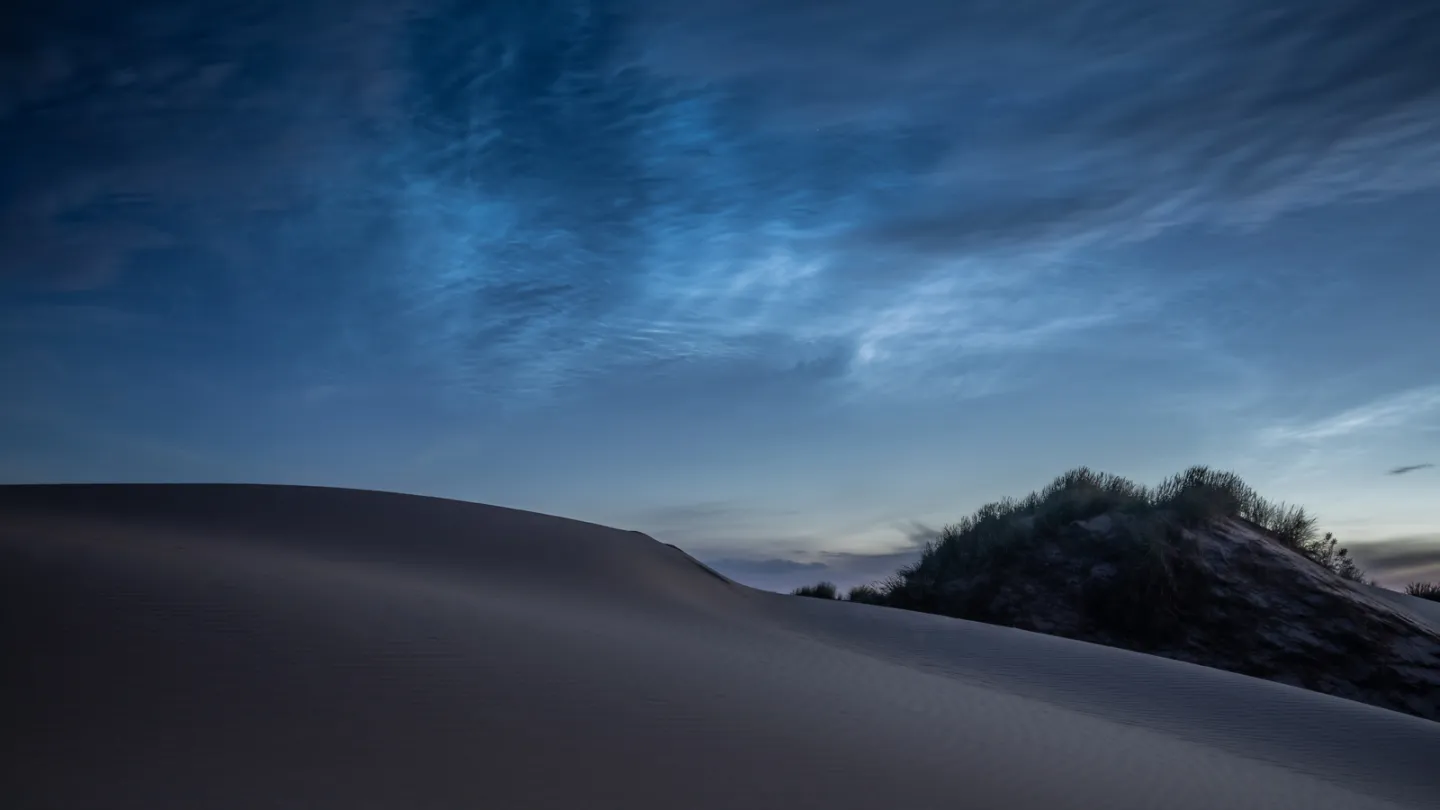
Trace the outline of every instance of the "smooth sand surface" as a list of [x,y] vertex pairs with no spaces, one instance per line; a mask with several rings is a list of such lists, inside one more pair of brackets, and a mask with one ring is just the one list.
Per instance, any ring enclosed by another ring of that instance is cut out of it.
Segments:
[[1355,584],[1356,589],[1373,597],[1377,597],[1392,606],[1400,609],[1438,634],[1440,634],[1440,603],[1371,585]]
[[957,808],[1146,810],[1435,808],[1440,796],[1440,724],[1286,686],[1167,660],[1015,630],[873,607],[776,595],[730,583],[675,549],[640,534],[529,513],[451,501],[342,490],[278,487],[128,486],[0,487],[0,673],[0,805],[7,808],[264,809],[605,808],[629,810]]

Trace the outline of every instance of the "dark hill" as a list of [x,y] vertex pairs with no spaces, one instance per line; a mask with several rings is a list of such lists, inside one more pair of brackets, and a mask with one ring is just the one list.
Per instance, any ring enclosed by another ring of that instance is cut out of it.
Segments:
[[[1163,656],[1280,682],[1440,721],[1440,629],[1402,603],[1410,597],[1379,598],[1332,536],[1317,534],[1314,520],[1302,510],[1269,504],[1232,475],[1194,467],[1151,490],[1115,476],[1077,469],[1027,499],[988,505],[932,542],[918,560],[883,583],[854,589],[848,599],[1013,627]],[[805,589],[805,595],[827,596],[824,587]]]

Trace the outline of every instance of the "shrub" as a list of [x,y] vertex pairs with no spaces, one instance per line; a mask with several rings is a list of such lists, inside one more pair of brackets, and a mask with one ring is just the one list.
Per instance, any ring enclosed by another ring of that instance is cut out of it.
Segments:
[[1180,534],[1166,527],[1167,521],[1191,528],[1224,518],[1243,518],[1272,534],[1278,542],[1347,579],[1364,582],[1363,572],[1330,532],[1317,538],[1317,520],[1302,508],[1265,500],[1234,473],[1196,465],[1168,478],[1151,490],[1123,477],[1080,467],[1062,474],[1044,488],[1021,499],[1007,498],[983,505],[972,514],[944,528],[939,537],[925,545],[918,559],[878,584],[852,590],[850,600],[953,615],[965,614],[956,581],[983,574],[990,566],[1033,549],[1038,542],[1053,539],[1072,524],[1107,514],[1144,518],[1146,539],[1120,548],[1139,569],[1160,578],[1132,583],[1157,596],[1161,582],[1175,583],[1175,547]]
[[1432,601],[1440,602],[1440,582],[1415,582],[1408,584],[1405,588],[1405,593],[1409,595]]
[[1193,525],[1225,517],[1243,518],[1274,534],[1281,543],[1302,553],[1315,541],[1316,520],[1302,508],[1268,502],[1233,473],[1214,470],[1204,466],[1194,466],[1162,482],[1152,493],[1151,504],[1174,511],[1182,520]]
[[848,601],[865,604],[870,604],[881,605],[885,604],[883,593],[876,586],[870,585],[861,585],[850,589],[846,597]]
[[792,595],[826,599],[838,599],[838,593],[837,588],[834,583],[826,582],[821,582],[814,585],[802,586],[792,591]]
[[1310,559],[1330,569],[1345,579],[1364,583],[1364,573],[1350,556],[1347,548],[1337,546],[1338,542],[1332,533],[1327,532],[1322,538],[1306,540],[1296,550]]

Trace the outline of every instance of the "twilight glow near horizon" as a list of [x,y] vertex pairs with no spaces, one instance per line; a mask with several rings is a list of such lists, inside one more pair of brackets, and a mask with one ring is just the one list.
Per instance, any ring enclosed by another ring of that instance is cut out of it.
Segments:
[[888,573],[937,527],[1003,495],[1021,495],[1080,464],[1151,483],[1194,463],[1235,470],[1267,497],[1308,506],[1388,584],[1440,575],[1440,228],[1440,6],[1396,0],[934,2],[930,0],[530,0],[526,2],[88,2],[23,0],[6,27],[0,75],[0,482],[237,481],[377,488],[482,501],[648,531],[744,581],[777,588],[825,577],[849,584]]

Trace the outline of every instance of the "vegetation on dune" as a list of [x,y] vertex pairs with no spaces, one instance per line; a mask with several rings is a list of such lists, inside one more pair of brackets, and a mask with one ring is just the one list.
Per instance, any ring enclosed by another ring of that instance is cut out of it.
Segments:
[[[843,598],[832,583],[798,589],[795,593],[942,615],[1151,654],[1283,683],[1440,721],[1440,636],[1345,587],[1343,580],[1365,582],[1363,573],[1332,534],[1318,532],[1315,519],[1302,508],[1266,501],[1233,474],[1194,466],[1151,487],[1085,468],[1069,471],[1035,494],[985,505],[928,542],[916,559],[879,583],[852,588]],[[1412,595],[1440,601],[1440,583],[1416,583],[1406,590]]]
[[[1107,537],[1105,554],[1120,573],[1118,584],[1131,588],[1136,603],[1111,605],[1117,612],[1173,604],[1185,584],[1204,587],[1185,552],[1184,532],[1223,519],[1242,519],[1262,528],[1278,542],[1346,579],[1364,582],[1363,572],[1331,533],[1319,534],[1315,518],[1301,507],[1267,501],[1233,473],[1197,465],[1147,488],[1126,478],[1081,467],[1064,473],[1044,488],[1021,499],[1009,498],[987,504],[945,530],[922,549],[919,559],[877,584],[855,587],[844,597],[852,601],[957,615],[970,613],[955,600],[967,598],[954,584],[1036,550],[1039,543],[1052,540],[1077,523],[1107,516],[1120,520]],[[823,598],[841,598],[831,583],[796,589],[795,594]],[[1070,542],[1087,542],[1081,533],[1071,535]]]
[[1408,584],[1405,588],[1405,592],[1409,595],[1432,601],[1440,602],[1440,582],[1415,582]]
[[837,587],[834,583],[828,582],[821,582],[814,585],[804,586],[795,589],[792,593],[793,595],[827,599],[835,599],[839,596]]

